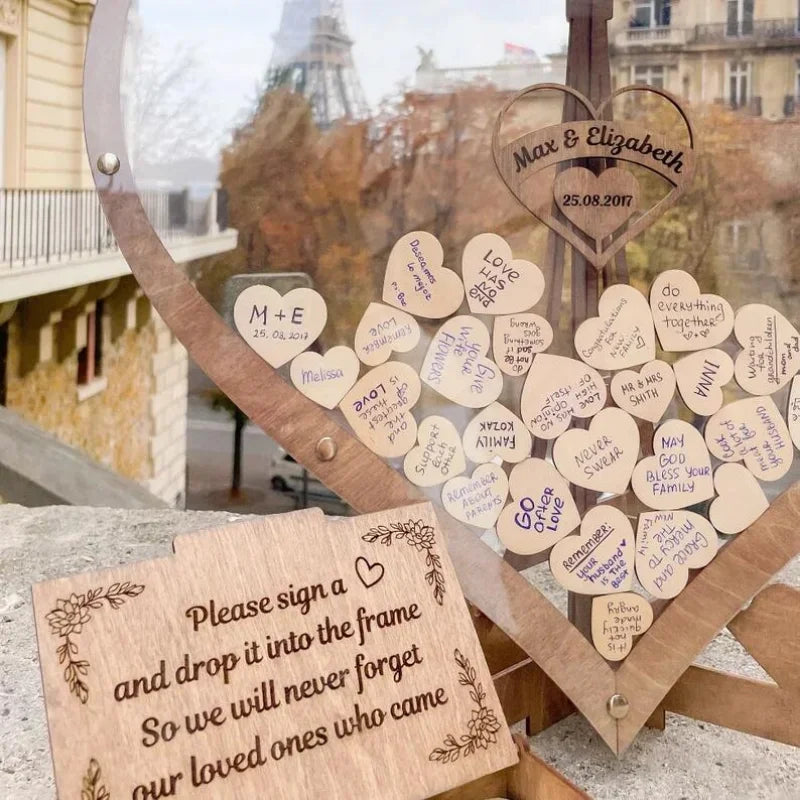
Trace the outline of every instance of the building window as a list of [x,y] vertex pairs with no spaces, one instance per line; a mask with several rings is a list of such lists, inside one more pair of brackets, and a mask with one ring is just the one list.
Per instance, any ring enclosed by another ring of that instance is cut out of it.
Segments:
[[642,84],[661,89],[665,88],[665,69],[663,65],[637,65],[634,69],[633,82],[636,84]]
[[86,314],[86,344],[78,353],[78,362],[77,381],[79,386],[89,386],[97,383],[102,376],[103,367],[102,336],[102,323],[103,301],[98,301],[94,310]]
[[634,14],[630,22],[630,27],[642,27],[646,28],[668,26],[671,24],[671,4],[672,0],[635,0]]
[[731,107],[736,108],[741,108],[747,106],[750,101],[752,87],[751,70],[751,64],[744,62],[729,62],[728,67],[728,101]]
[[754,0],[727,0],[727,35],[732,37],[752,35],[754,30]]

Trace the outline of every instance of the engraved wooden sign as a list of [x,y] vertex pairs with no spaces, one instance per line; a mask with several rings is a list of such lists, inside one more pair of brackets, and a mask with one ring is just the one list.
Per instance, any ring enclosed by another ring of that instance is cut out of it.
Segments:
[[173,557],[35,585],[34,608],[59,797],[80,797],[87,780],[95,785],[95,798],[226,797],[425,798],[516,762],[518,758],[432,508],[427,503],[364,517],[329,522],[318,509],[268,517],[177,539]]

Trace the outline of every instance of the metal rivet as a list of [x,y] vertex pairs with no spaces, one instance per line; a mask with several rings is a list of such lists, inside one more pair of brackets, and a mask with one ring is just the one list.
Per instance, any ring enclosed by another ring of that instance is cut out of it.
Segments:
[[330,437],[324,437],[319,440],[316,446],[316,453],[319,460],[325,462],[331,461],[335,458],[337,451],[337,446],[334,440]]
[[609,715],[615,719],[622,719],[626,717],[630,709],[630,705],[628,700],[623,694],[614,694],[608,699],[607,708]]
[[120,159],[115,153],[107,152],[99,156],[97,163],[98,170],[103,174],[111,176],[118,172],[120,168]]

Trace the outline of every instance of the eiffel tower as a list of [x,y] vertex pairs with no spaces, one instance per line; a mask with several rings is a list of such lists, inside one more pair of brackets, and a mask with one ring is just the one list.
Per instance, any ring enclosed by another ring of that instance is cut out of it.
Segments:
[[275,46],[267,76],[267,90],[285,87],[307,98],[311,106],[314,120],[322,128],[328,128],[338,120],[359,120],[369,117],[369,110],[352,57],[353,40],[347,34],[342,0],[285,0],[280,27],[275,37]]

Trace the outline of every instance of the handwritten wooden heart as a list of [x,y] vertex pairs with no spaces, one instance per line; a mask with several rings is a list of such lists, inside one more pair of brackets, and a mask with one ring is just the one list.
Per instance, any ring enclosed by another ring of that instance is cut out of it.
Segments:
[[682,510],[644,512],[639,515],[636,537],[636,550],[635,563],[637,576],[643,588],[656,597],[666,599],[676,597],[685,587],[688,581],[689,569],[699,569],[708,565],[717,554],[718,538],[715,529],[706,518],[694,512]]
[[252,285],[239,294],[234,305],[234,320],[236,327],[249,346],[273,367],[280,367],[308,348],[321,335],[327,320],[327,309],[324,299],[316,291],[306,288],[293,289],[282,297],[274,288],[264,285]]
[[522,420],[535,437],[546,439],[554,439],[566,431],[574,417],[586,419],[603,409],[607,398],[607,387],[599,372],[574,359],[542,353],[536,356],[525,382],[520,402]]
[[792,381],[788,402],[787,415],[787,425],[793,442],[796,448],[800,449],[800,376],[796,376]]
[[442,502],[447,511],[458,520],[482,529],[489,529],[493,527],[506,501],[508,493],[508,479],[503,469],[495,464],[488,463],[478,466],[470,477],[463,476],[454,478],[447,482],[442,489]]
[[588,319],[579,326],[574,337],[576,351],[583,361],[596,369],[609,370],[619,370],[643,364],[655,358],[655,333],[649,305],[643,295],[633,287],[619,283],[605,290],[599,300],[598,317]]
[[358,325],[354,339],[355,351],[361,361],[368,366],[376,366],[387,361],[393,352],[405,353],[414,349],[420,341],[420,331],[418,323],[413,316],[397,309],[373,301],[368,307]]
[[433,319],[444,318],[455,312],[462,303],[464,295],[463,285],[457,274],[451,270],[443,268],[443,250],[437,238],[427,232],[415,231],[407,234],[399,239],[391,251],[385,274],[383,300],[390,305],[424,318]]
[[720,409],[724,401],[723,388],[733,379],[734,371],[733,359],[723,350],[716,348],[701,350],[680,359],[673,365],[679,391],[687,407],[698,415],[710,416]]
[[512,315],[497,317],[494,322],[492,338],[494,361],[505,374],[515,377],[526,374],[531,366],[535,355],[548,349],[553,341],[553,331],[549,322],[541,316],[534,314],[516,314]]
[[544,276],[538,266],[526,260],[514,259],[510,246],[503,238],[493,233],[483,233],[472,238],[465,246],[462,257],[462,275],[470,311],[474,313],[501,315],[526,311],[537,303],[544,292],[545,284]]
[[467,426],[463,435],[464,450],[468,458],[475,463],[485,463],[497,457],[509,463],[517,463],[531,455],[532,439],[530,433],[520,419],[502,404],[494,403],[474,417]]
[[444,417],[435,415],[427,417],[419,424],[417,435],[419,445],[407,453],[404,462],[404,471],[408,479],[417,486],[424,487],[436,486],[461,473],[466,469],[466,463],[461,438],[453,423]]
[[[498,173],[514,197],[534,216],[558,234],[599,270],[630,242],[677,202],[688,189],[695,172],[694,135],[692,123],[677,98],[663,90],[644,86],[628,86],[618,89],[597,108],[584,95],[570,87],[557,84],[538,84],[522,90],[505,104],[496,121],[492,139],[492,153]],[[534,177],[559,164],[578,159],[609,159],[634,163],[644,167],[665,179],[672,189],[653,206],[643,213],[606,244],[600,238],[591,243],[571,227],[557,219],[553,212],[553,191],[542,191]],[[536,92],[563,92],[576,99],[588,112],[590,120],[550,126],[524,135],[503,146],[500,145],[500,136],[505,116],[514,104]],[[688,141],[686,145],[670,141],[662,134],[625,122],[607,122],[602,119],[610,104],[621,94],[643,92],[659,96],[676,108],[685,124]]]
[[504,508],[497,522],[497,534],[505,546],[513,552],[523,555],[531,555],[545,551],[580,525],[581,518],[568,484],[552,465],[543,459],[534,458],[523,461],[512,469],[509,479],[509,488],[513,502]]
[[634,469],[631,482],[634,493],[647,507],[658,510],[673,510],[685,508],[713,497],[714,491],[710,456],[702,435],[691,424],[674,418],[662,424],[655,432],[653,440],[653,456],[641,460]]
[[584,167],[574,167],[558,175],[553,186],[556,202],[564,215],[580,229],[596,240],[601,240],[617,231],[639,208],[640,196],[638,180],[629,172],[619,167],[610,168],[597,175]]
[[772,397],[756,397],[736,401],[722,408],[707,421],[705,431],[706,444],[711,453],[722,461],[731,462],[742,461],[754,476],[764,481],[776,481],[783,477],[791,467],[794,456],[794,448],[786,424]]
[[627,657],[633,646],[634,637],[643,635],[653,623],[653,608],[644,597],[632,592],[623,592],[594,598],[592,602],[591,619],[592,640],[599,653],[609,661],[619,661]]
[[740,464],[726,463],[717,468],[714,475],[714,485],[719,496],[709,506],[709,518],[712,524],[721,534],[737,534],[749,527],[765,513],[769,507],[769,503],[759,483],[749,470]]
[[655,423],[659,421],[673,400],[676,382],[675,375],[671,366],[664,361],[657,360],[647,363],[639,372],[625,370],[617,373],[613,376],[610,389],[612,397],[617,406],[634,416]]
[[650,303],[657,334],[663,350],[671,353],[713,348],[725,341],[733,330],[734,314],[730,303],[722,297],[712,294],[701,294],[696,280],[683,270],[667,270],[658,275],[651,286]]
[[485,325],[474,317],[463,315],[448,320],[437,332],[432,339],[420,372],[422,381],[448,399],[460,405],[471,408],[484,408],[498,399],[503,387],[503,376],[496,364],[486,357],[490,342],[490,335]]
[[360,366],[358,358],[350,348],[343,346],[336,346],[323,355],[307,352],[296,357],[292,362],[290,369],[290,378],[299,391],[325,408],[334,409],[358,379]]
[[[413,504],[423,498],[422,492],[350,434],[334,417],[298,392],[254,352],[199,293],[160,242],[136,193],[136,184],[127,154],[119,88],[120,59],[127,28],[127,4],[98,3],[87,44],[84,102],[89,159],[103,208],[123,253],[139,283],[163,319],[201,367],[249,417],[360,513]],[[611,671],[592,646],[534,586],[476,538],[473,532],[443,514],[440,522],[465,595],[505,630],[562,689],[613,751],[620,754],[628,747],[661,700],[705,646],[767,581],[800,551],[800,484],[783,494],[753,526],[732,540],[663,612],[618,671]],[[606,699],[618,691],[631,701],[629,714],[619,721],[609,717]],[[98,155],[110,151],[119,155],[121,167],[113,177],[102,174],[97,166]],[[317,443],[329,439],[337,450],[334,459],[323,457]],[[699,606],[705,608],[705,617],[686,627],[686,615]]]

